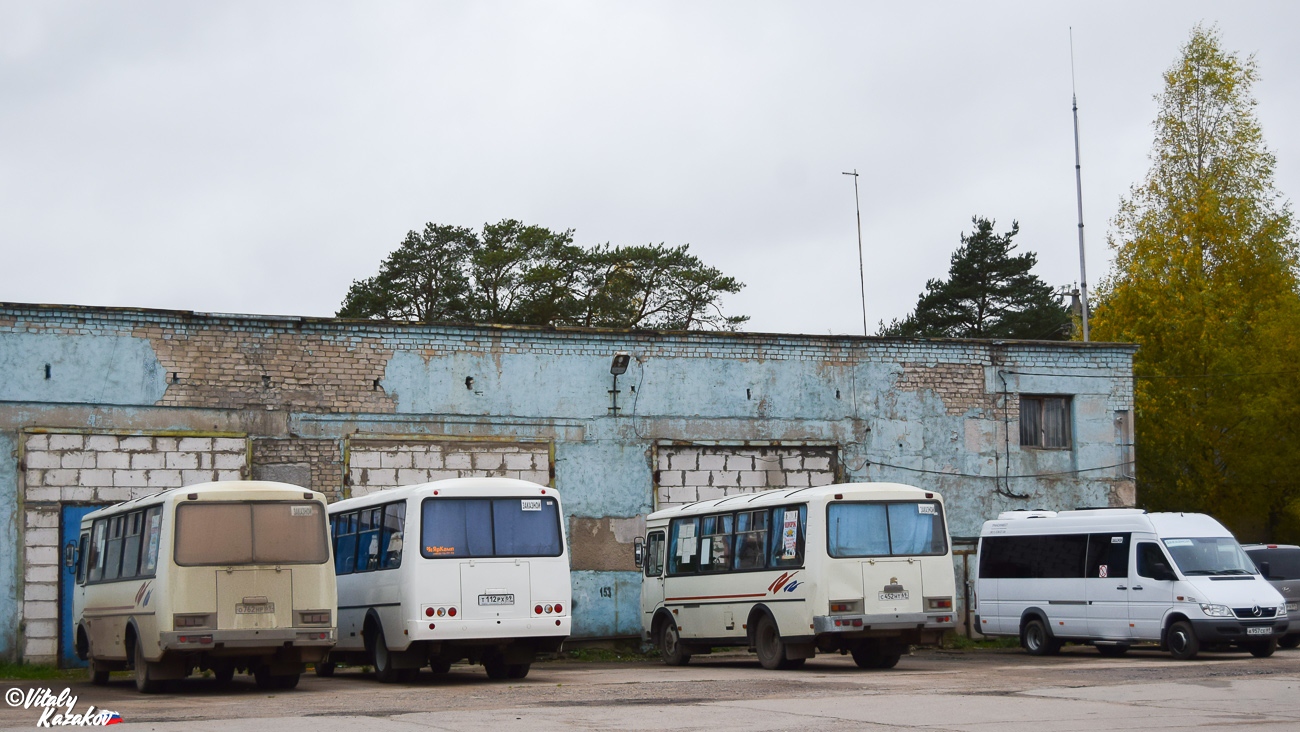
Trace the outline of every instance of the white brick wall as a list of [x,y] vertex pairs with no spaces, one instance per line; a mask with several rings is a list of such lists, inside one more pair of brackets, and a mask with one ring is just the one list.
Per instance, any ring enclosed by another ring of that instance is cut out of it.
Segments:
[[786,446],[756,447],[726,446],[688,446],[666,445],[657,447],[656,470],[656,510],[691,502],[779,488],[826,485],[833,483],[835,478],[836,449],[829,447]]
[[24,660],[33,663],[56,663],[57,646],[57,603],[62,554],[59,544],[60,505],[64,503],[114,503],[144,496],[170,487],[222,480],[238,480],[247,476],[247,441],[243,438],[128,436],[105,434],[28,434],[23,439],[23,482],[26,511],[24,539]]
[[483,476],[515,478],[549,486],[551,469],[549,444],[543,443],[460,442],[420,440],[354,440],[349,444],[347,470],[352,497],[366,495],[380,490],[451,478]]

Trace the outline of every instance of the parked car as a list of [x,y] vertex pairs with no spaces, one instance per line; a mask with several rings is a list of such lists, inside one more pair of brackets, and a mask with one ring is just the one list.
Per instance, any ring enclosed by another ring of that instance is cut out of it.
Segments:
[[[1286,609],[1291,618],[1298,618],[1300,611],[1300,545],[1252,544],[1243,547],[1265,578],[1276,588],[1286,601]],[[1291,625],[1292,632],[1279,639],[1278,645],[1283,648],[1295,648],[1300,645],[1300,625]]]

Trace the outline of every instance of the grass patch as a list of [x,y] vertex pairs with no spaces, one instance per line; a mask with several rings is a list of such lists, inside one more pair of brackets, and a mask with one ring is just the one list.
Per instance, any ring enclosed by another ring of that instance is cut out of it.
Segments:
[[28,664],[0,662],[0,679],[7,680],[78,680],[85,679],[87,674],[86,669],[62,669],[49,665]]
[[993,649],[1012,649],[1020,647],[1019,639],[1014,637],[1001,637],[977,639],[972,639],[957,633],[947,633],[940,646],[943,649],[964,650]]
[[618,644],[611,647],[601,646],[587,646],[564,651],[558,656],[561,658],[585,662],[631,662],[653,660],[660,658],[657,650],[651,650],[643,653],[638,645],[626,644]]

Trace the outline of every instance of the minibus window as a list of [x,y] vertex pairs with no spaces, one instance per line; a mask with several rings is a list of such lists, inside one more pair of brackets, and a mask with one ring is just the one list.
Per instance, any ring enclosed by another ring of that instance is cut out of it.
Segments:
[[380,560],[380,536],[382,525],[382,507],[362,509],[360,513],[360,525],[358,535],[358,546],[357,571],[371,571],[379,568]]
[[161,527],[162,506],[156,506],[147,510],[145,517],[146,543],[140,574],[146,576],[155,574],[156,570],[162,532]]
[[89,546],[89,532],[83,532],[80,537],[78,553],[76,582],[80,585],[85,584],[88,567],[88,558],[87,554]]
[[1130,533],[1112,534],[1090,534],[1088,549],[1088,565],[1085,576],[1089,578],[1127,578],[1128,574]]
[[1137,549],[1137,574],[1142,577],[1168,581],[1176,578],[1173,571],[1159,545],[1151,542],[1139,542]]
[[510,499],[493,499],[492,506],[495,556],[560,556],[562,548],[558,503],[552,498]]
[[764,568],[766,559],[764,548],[767,544],[768,528],[767,520],[768,514],[766,510],[741,512],[737,514],[735,568],[739,570]]
[[804,558],[807,506],[802,505],[795,507],[783,507],[772,509],[772,523],[771,542],[769,554],[769,566],[775,568],[798,567],[803,565]]
[[133,578],[138,574],[142,536],[143,512],[138,511],[130,514],[126,517],[126,534],[124,542],[122,565],[120,574],[120,578]]
[[656,531],[649,534],[647,538],[646,549],[646,557],[644,565],[644,572],[646,577],[657,577],[661,575],[663,567],[664,533]]
[[700,570],[704,572],[726,571],[730,569],[733,553],[733,529],[734,517],[730,514],[704,517],[701,522],[701,540],[700,547],[701,563]]
[[107,532],[107,519],[97,519],[93,525],[93,536],[91,544],[91,555],[89,559],[89,567],[88,582],[95,582],[102,579],[104,563]]
[[125,517],[120,515],[109,519],[110,532],[105,551],[106,559],[103,576],[103,580],[113,580],[118,579],[121,565],[121,555]]
[[1088,535],[1084,534],[1063,535],[998,536],[982,538],[980,552],[979,577],[989,579],[1016,579],[1029,578],[1044,579],[1083,578],[1084,574]]
[[321,504],[314,502],[209,502],[180,504],[176,511],[175,562],[183,566],[222,565],[323,563],[328,560],[327,534]]
[[936,502],[888,503],[890,548],[893,555],[926,555],[943,554],[947,551],[941,506]]
[[381,566],[385,569],[397,568],[401,565],[404,540],[404,522],[406,506],[404,502],[400,502],[387,505],[384,510],[383,527],[383,535],[384,549],[382,555]]
[[1295,580],[1300,579],[1300,549],[1277,548],[1271,549],[1250,550],[1246,552],[1257,566],[1261,563],[1265,562],[1269,563],[1269,580]]
[[335,559],[336,575],[349,574],[355,570],[357,540],[355,528],[356,513],[347,513],[335,516],[336,534]]
[[884,556],[889,554],[889,523],[886,506],[882,503],[833,503],[828,510],[828,553],[834,557]]
[[668,564],[668,571],[669,575],[688,574],[696,572],[699,565],[699,539],[698,534],[699,518],[674,519],[671,524],[668,546],[669,559]]
[[1258,573],[1253,563],[1233,538],[1229,537],[1164,538],[1163,543],[1177,565],[1184,575],[1253,575]]

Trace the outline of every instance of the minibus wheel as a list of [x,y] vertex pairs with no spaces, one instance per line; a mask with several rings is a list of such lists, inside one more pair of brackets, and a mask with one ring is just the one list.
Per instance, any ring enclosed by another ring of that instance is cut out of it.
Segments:
[[1129,646],[1121,644],[1115,644],[1111,645],[1095,645],[1100,655],[1107,657],[1119,657],[1124,655],[1129,650]]
[[430,668],[433,674],[438,675],[443,675],[449,672],[452,664],[451,661],[440,658],[435,658],[430,661]]
[[683,666],[689,663],[691,656],[686,647],[682,642],[679,629],[674,619],[669,618],[661,623],[657,644],[662,658],[667,665],[674,666]]
[[148,694],[157,693],[162,690],[162,682],[152,677],[152,665],[144,659],[141,641],[137,640],[133,643],[133,660],[135,683],[138,692]]
[[1278,641],[1278,646],[1284,649],[1293,649],[1300,646],[1300,634],[1291,634],[1285,636]]
[[325,661],[314,663],[314,671],[316,676],[321,677],[331,677],[335,674],[336,663]]
[[1181,619],[1171,625],[1167,633],[1166,644],[1169,651],[1176,660],[1190,660],[1198,654],[1200,649],[1200,643],[1190,622]]
[[110,677],[110,672],[108,666],[90,658],[88,666],[88,676],[91,683],[98,686],[104,686],[108,684]]
[[804,659],[789,660],[786,655],[786,645],[781,638],[775,621],[771,616],[765,614],[759,620],[755,633],[755,648],[761,665],[768,670],[785,669],[793,669],[802,666]]
[[1259,658],[1265,658],[1273,655],[1274,651],[1276,650],[1277,644],[1274,640],[1270,640],[1253,643],[1248,645],[1247,648],[1252,656]]
[[213,669],[214,676],[218,684],[223,685],[227,685],[232,682],[236,670],[232,664],[224,664]]
[[1030,655],[1039,656],[1055,655],[1060,651],[1061,643],[1052,637],[1046,625],[1040,618],[1033,617],[1026,622],[1022,631],[1021,644]]

